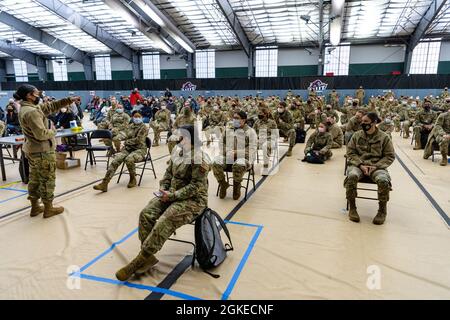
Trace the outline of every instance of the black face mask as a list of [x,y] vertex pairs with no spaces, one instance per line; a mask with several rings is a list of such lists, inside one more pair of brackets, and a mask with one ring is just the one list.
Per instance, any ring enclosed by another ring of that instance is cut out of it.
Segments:
[[356,106],[354,107],[358,106],[358,103],[353,103],[353,106]]
[[333,124],[330,122],[326,122],[328,126],[331,126]]
[[431,109],[431,106],[424,106],[424,109],[428,111],[429,110]]
[[364,123],[365,124],[361,124],[362,129],[366,132],[370,130],[372,126],[372,124],[368,124]]
[[35,97],[34,101],[32,102],[36,105],[39,104],[41,98],[39,97]]
[[266,117],[263,115],[258,115],[258,117],[260,120],[264,120]]

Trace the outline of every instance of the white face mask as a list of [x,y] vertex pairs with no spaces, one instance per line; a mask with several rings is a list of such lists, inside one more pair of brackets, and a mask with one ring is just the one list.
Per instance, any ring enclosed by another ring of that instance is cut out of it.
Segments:
[[165,104],[164,106],[163,104],[161,107],[162,110],[165,110],[166,108]]
[[326,129],[322,127],[319,127],[318,130],[321,134],[322,133],[326,132]]
[[278,113],[283,113],[284,111],[284,109],[280,108],[278,108]]
[[236,128],[236,129],[241,127],[241,121],[237,119],[233,119],[233,127]]
[[67,108],[64,108],[60,109],[61,112],[64,113],[67,111]]

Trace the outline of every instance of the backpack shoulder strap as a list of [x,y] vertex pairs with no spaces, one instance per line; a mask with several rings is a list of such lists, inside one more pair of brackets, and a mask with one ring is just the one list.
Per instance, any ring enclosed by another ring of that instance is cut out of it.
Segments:
[[215,211],[211,210],[210,209],[211,214],[216,217],[216,218],[219,222],[228,239],[230,243],[230,245],[225,245],[225,247],[226,251],[230,251],[234,250],[231,239],[229,231],[225,223],[222,219]]

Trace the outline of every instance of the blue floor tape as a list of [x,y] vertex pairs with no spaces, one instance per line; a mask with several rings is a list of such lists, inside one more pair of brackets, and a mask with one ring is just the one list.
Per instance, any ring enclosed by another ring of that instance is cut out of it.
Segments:
[[[227,300],[229,297],[247,261],[261,232],[263,228],[262,226],[256,226],[257,230],[250,243],[238,267],[228,285],[225,291],[222,296],[222,300]],[[242,225],[246,225],[248,224],[230,222],[230,223]],[[250,226],[254,226],[256,225],[252,225]]]
[[14,197],[3,200],[0,201],[0,204],[3,203],[13,200],[17,198],[22,197],[27,195],[27,193],[23,193],[23,194],[18,195]]
[[4,190],[15,191],[19,192],[28,193],[28,191],[23,189],[18,189],[6,187],[2,187],[1,189],[0,187],[0,190]]

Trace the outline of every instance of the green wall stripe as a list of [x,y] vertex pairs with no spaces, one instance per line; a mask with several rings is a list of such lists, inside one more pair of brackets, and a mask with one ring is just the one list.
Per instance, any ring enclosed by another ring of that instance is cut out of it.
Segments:
[[216,78],[247,78],[248,76],[248,68],[246,67],[232,67],[228,68],[216,68],[215,70]]
[[306,65],[302,66],[278,66],[278,76],[280,77],[301,76],[312,76],[317,75],[318,70],[318,66],[316,65]]
[[438,65],[438,74],[450,74],[450,61],[440,61]]
[[185,69],[162,69],[161,72],[161,79],[178,79],[187,78],[187,70]]
[[376,63],[354,64],[350,64],[349,69],[349,75],[385,75],[389,74],[393,71],[399,71],[403,73],[404,68],[404,64],[402,61],[397,63]]

